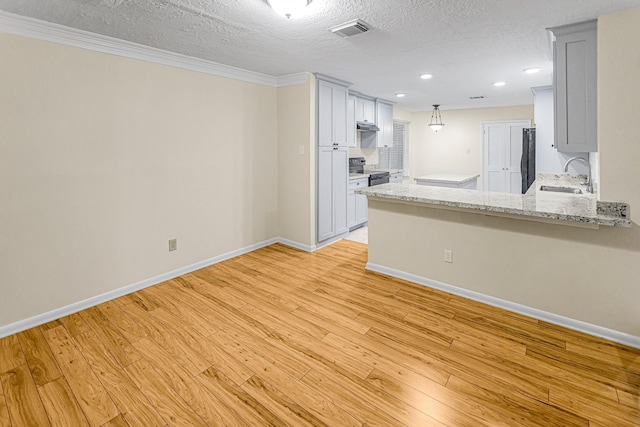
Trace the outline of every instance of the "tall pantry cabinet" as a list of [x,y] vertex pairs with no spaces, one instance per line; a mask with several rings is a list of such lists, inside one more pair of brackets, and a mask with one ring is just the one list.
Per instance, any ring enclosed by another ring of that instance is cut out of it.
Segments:
[[344,233],[348,232],[347,204],[348,182],[348,141],[347,116],[348,84],[323,76],[317,75],[317,138],[318,144],[317,167],[317,241],[321,242]]

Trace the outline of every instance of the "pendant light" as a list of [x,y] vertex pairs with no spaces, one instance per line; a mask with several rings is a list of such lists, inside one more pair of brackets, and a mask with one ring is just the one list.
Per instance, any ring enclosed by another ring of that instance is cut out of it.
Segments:
[[284,16],[288,19],[299,16],[308,4],[310,4],[312,0],[267,0],[267,1],[274,11],[278,14]]
[[434,104],[433,106],[434,108],[429,126],[429,127],[437,133],[439,131],[444,127],[441,116],[439,108],[440,104]]

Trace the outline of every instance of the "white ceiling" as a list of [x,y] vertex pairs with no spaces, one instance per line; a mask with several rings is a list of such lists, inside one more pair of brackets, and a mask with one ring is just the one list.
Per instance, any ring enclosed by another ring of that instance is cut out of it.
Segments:
[[[280,76],[306,71],[323,73],[353,83],[352,89],[396,102],[399,107],[412,111],[430,110],[433,103],[441,104],[443,109],[532,104],[531,87],[551,84],[552,69],[550,43],[545,28],[587,20],[603,15],[640,6],[640,0],[314,0],[307,8],[305,17],[288,20],[279,16],[262,0],[0,0],[0,9],[9,12],[274,76]],[[348,38],[342,38],[329,32],[327,28],[358,17],[371,25],[372,31]],[[524,75],[522,69],[535,66],[543,68],[537,75]],[[506,87],[496,88],[491,84],[499,79],[507,82]],[[432,73],[432,80],[419,80],[420,73]],[[486,99],[472,101],[469,96],[486,96]],[[407,94],[401,99],[394,97],[399,91]]]

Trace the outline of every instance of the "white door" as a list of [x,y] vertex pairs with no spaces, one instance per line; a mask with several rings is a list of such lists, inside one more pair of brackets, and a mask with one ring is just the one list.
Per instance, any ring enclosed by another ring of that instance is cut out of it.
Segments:
[[522,129],[531,126],[531,122],[527,120],[514,121],[488,122],[483,123],[483,149],[484,153],[483,176],[483,187],[484,191],[515,193],[521,193],[521,179],[520,162],[522,154]]

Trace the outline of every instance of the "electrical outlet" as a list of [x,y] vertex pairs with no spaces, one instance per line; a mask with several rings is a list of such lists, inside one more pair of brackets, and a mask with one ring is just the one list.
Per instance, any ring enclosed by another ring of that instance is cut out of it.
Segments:
[[177,249],[177,239],[170,239],[169,242],[169,251],[176,251]]
[[453,262],[453,251],[451,250],[444,250],[444,262],[451,263]]

